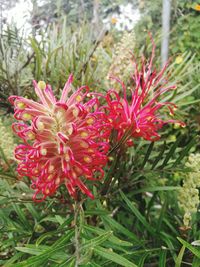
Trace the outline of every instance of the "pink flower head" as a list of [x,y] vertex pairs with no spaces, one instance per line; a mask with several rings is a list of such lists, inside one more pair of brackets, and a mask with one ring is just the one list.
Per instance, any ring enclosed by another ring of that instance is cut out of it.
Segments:
[[158,73],[153,67],[153,63],[155,46],[152,40],[153,45],[152,54],[148,64],[143,57],[141,61],[141,65],[140,69],[134,61],[134,69],[132,89],[128,90],[123,82],[116,78],[111,77],[121,84],[123,91],[123,97],[113,89],[109,90],[106,97],[106,106],[104,107],[107,111],[108,116],[113,125],[113,127],[117,132],[117,141],[126,143],[128,145],[133,145],[132,138],[142,137],[147,140],[154,141],[158,140],[160,137],[158,130],[168,123],[177,123],[184,127],[185,125],[183,122],[175,120],[165,120],[159,113],[160,109],[164,107],[168,109],[170,115],[174,115],[176,105],[170,102],[162,102],[161,96],[168,91],[176,89],[176,86],[171,85],[167,86],[167,81],[166,77],[163,77],[167,66],[166,66]]
[[[92,198],[92,194],[86,186],[84,181],[89,180],[96,180],[96,172],[100,173],[100,178],[103,177],[103,172],[102,167],[106,164],[107,160],[106,154],[109,148],[106,139],[106,123],[104,123],[104,114],[98,110],[98,99],[92,98],[84,104],[83,101],[89,90],[87,86],[81,87],[69,97],[67,96],[71,90],[72,76],[71,74],[64,88],[60,100],[57,100],[53,94],[51,87],[43,82],[34,82],[35,91],[41,102],[38,102],[18,96],[11,96],[9,99],[15,108],[15,112],[14,116],[19,122],[13,124],[13,131],[23,140],[23,144],[18,145],[15,151],[15,156],[19,162],[17,171],[21,175],[30,177],[32,183],[32,187],[35,191],[33,199],[36,201],[41,201],[50,195],[53,195],[61,184],[65,184],[71,196],[76,197],[77,187],[85,194]],[[37,198],[37,194],[42,194],[42,199]]]

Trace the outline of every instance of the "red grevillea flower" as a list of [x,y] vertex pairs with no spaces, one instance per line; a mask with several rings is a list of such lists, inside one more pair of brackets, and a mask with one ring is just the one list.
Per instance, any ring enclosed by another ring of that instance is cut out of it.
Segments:
[[163,102],[161,96],[168,91],[176,89],[176,86],[167,86],[167,81],[166,77],[163,77],[167,66],[166,66],[158,73],[153,67],[153,63],[155,47],[153,43],[152,55],[148,64],[143,57],[141,61],[141,65],[140,69],[134,61],[134,69],[132,89],[128,90],[123,82],[116,78],[111,77],[121,84],[123,91],[123,98],[113,89],[109,90],[106,96],[106,100],[107,104],[104,108],[107,110],[107,114],[114,128],[117,132],[117,141],[125,143],[126,142],[129,146],[133,145],[132,138],[142,137],[147,140],[154,141],[158,140],[160,136],[157,131],[162,128],[164,124],[171,123],[177,123],[184,127],[185,125],[183,122],[175,120],[166,120],[159,114],[159,110],[164,107],[169,111],[170,115],[174,115],[176,105],[170,102]]
[[[109,148],[106,139],[106,123],[104,123],[104,114],[98,110],[98,100],[93,97],[83,105],[83,99],[87,96],[89,88],[86,86],[81,87],[68,98],[68,95],[71,90],[72,76],[70,76],[62,92],[60,100],[57,100],[53,94],[51,87],[43,82],[34,82],[35,91],[41,102],[38,102],[18,96],[11,96],[9,99],[15,108],[15,112],[14,116],[19,122],[13,124],[13,131],[23,140],[23,144],[18,145],[15,151],[15,156],[19,162],[17,172],[22,176],[29,176],[32,182],[32,187],[35,191],[33,199],[36,201],[41,201],[51,194],[52,196],[61,184],[65,184],[71,196],[76,197],[76,192],[77,188],[90,197],[93,198],[92,194],[86,186],[84,181],[89,180],[96,180],[97,172],[102,178],[103,174],[102,167],[106,164],[107,160],[106,154]],[[42,194],[42,198],[38,199],[37,194]]]

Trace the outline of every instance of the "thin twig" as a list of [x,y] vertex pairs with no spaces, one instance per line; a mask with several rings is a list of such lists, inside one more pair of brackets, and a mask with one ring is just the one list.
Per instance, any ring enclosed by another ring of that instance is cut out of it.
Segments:
[[80,205],[78,201],[75,201],[74,210],[74,216],[75,232],[75,259],[76,257],[75,267],[78,267],[79,266],[80,258],[80,234],[79,223],[78,221],[79,217]]
[[32,58],[34,57],[35,53],[34,51],[30,56],[28,54],[27,59],[27,60],[22,66],[19,70],[19,72],[23,70],[26,66],[28,66]]

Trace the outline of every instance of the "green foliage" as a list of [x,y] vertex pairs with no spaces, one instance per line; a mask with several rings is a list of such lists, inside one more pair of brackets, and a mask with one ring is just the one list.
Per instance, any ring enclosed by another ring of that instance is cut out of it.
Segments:
[[45,80],[58,89],[61,88],[66,81],[67,78],[72,72],[75,77],[75,86],[79,86],[83,84],[94,87],[99,86],[102,79],[98,66],[98,64],[92,61],[92,57],[100,41],[103,36],[99,36],[99,39],[95,39],[92,33],[92,28],[88,25],[84,25],[79,29],[74,29],[74,27],[66,27],[67,21],[64,19],[62,24],[59,25],[53,24],[48,27],[47,31],[41,31],[40,35],[42,40],[38,41],[34,38],[30,39],[30,44],[35,54],[35,65],[33,74],[36,80]]
[[[74,86],[79,86],[85,84],[97,91],[102,85],[104,79],[105,73],[108,68],[108,58],[110,57],[104,49],[98,50],[98,58],[93,56],[98,46],[104,37],[105,33],[101,33],[96,39],[93,34],[92,29],[89,25],[85,24],[79,29],[75,28],[75,25],[71,27],[67,27],[67,21],[64,17],[61,24],[50,24],[46,30],[41,29],[37,37],[30,37],[27,39],[20,36],[17,29],[9,28],[2,33],[0,48],[0,79],[1,83],[0,88],[1,106],[9,112],[11,108],[7,100],[8,96],[13,94],[33,97],[32,79],[44,80],[52,85],[55,92],[58,96],[60,90],[64,85],[71,72],[75,76]],[[103,62],[103,69],[102,64],[98,64],[98,61]]]
[[[192,142],[184,141],[183,137],[173,144],[169,143],[164,145],[162,141],[154,145],[138,142],[135,147],[129,151],[130,162],[124,165],[124,160],[119,160],[110,173],[112,185],[104,196],[99,195],[94,187],[95,201],[87,200],[74,206],[73,201],[67,199],[62,203],[58,193],[54,198],[48,199],[42,204],[34,204],[31,199],[32,192],[30,191],[28,182],[17,182],[17,178],[11,180],[1,179],[0,191],[0,209],[1,224],[0,237],[3,242],[0,249],[1,263],[5,266],[39,266],[49,264],[53,266],[75,266],[78,252],[79,266],[147,266],[151,262],[159,263],[161,267],[169,263],[178,265],[182,261],[183,251],[175,236],[183,236],[180,230],[181,224],[181,216],[176,199],[179,186],[173,178],[174,173],[182,173],[187,171],[178,159],[187,157]],[[13,169],[7,171],[6,175],[14,178]],[[98,184],[98,192],[104,189],[104,184]],[[200,235],[199,230],[190,230],[196,232],[196,236]],[[166,177],[165,185],[161,182]]]
[[15,28],[8,26],[6,30],[1,34],[0,49],[0,92],[1,102],[0,107],[6,108],[10,112],[9,106],[7,102],[7,97],[11,94],[24,94],[24,88],[30,85],[30,80],[33,76],[32,75],[29,67],[27,67],[32,59],[33,55],[31,55],[27,52],[25,47],[26,43],[24,43],[23,38],[19,36],[19,31]]
[[[199,74],[199,51],[200,37],[198,28],[199,26],[200,12],[194,8],[198,3],[191,0],[189,1],[184,0],[182,1],[171,1],[170,36],[169,53],[171,65],[169,69],[170,71],[170,80],[178,85],[178,92],[182,95],[178,99],[178,105],[180,105],[188,110],[190,107],[188,104],[199,103],[199,97],[200,93],[199,86],[200,82],[198,72]],[[162,1],[158,0],[152,1],[141,0],[139,5],[141,12],[141,19],[136,26],[135,30],[137,38],[136,41],[136,47],[148,54],[151,49],[147,44],[146,37],[146,31],[151,31],[154,35],[154,39],[158,49],[157,60],[159,66],[160,64],[161,32],[162,22],[161,24],[162,14]],[[194,108],[192,113],[198,114],[199,105],[197,104],[197,110]]]
[[200,17],[199,11],[195,10],[195,5],[199,3],[195,3],[192,1],[183,1],[177,5],[177,12],[176,23],[173,28],[172,31],[172,36],[171,40],[172,44],[176,39],[176,46],[172,46],[171,49],[173,53],[184,53],[184,52],[189,50],[194,53],[196,54],[196,61],[198,61],[199,57],[199,47],[200,35],[198,29],[198,28]]

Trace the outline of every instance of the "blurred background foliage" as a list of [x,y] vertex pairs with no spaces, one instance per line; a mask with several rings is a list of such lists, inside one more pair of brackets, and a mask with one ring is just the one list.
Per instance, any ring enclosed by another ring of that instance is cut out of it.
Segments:
[[[200,33],[199,29],[200,15],[200,2],[172,0],[171,12],[170,53],[170,64],[166,71],[170,84],[177,84],[177,89],[166,96],[164,100],[172,101],[178,106],[177,117],[186,122],[187,128],[181,128],[177,125],[165,127],[162,133],[162,139],[154,144],[146,141],[136,140],[135,145],[119,158],[110,161],[104,180],[93,190],[96,197],[94,201],[86,199],[76,207],[80,215],[74,217],[74,204],[63,188],[53,197],[40,204],[33,203],[29,181],[25,177],[22,181],[15,172],[16,165],[12,151],[19,142],[10,129],[13,111],[6,98],[13,94],[35,98],[31,80],[44,80],[52,85],[54,91],[58,96],[70,72],[74,74],[74,88],[86,83],[93,91],[104,92],[112,87],[119,91],[119,86],[109,79],[110,74],[119,77],[128,87],[131,82],[130,76],[132,68],[130,52],[138,59],[143,54],[148,58],[151,53],[151,43],[146,31],[151,31],[156,44],[156,66],[160,67],[161,29],[162,0],[112,1],[85,0],[69,1],[31,0],[27,20],[29,29],[19,28],[15,22],[8,22],[6,13],[22,1],[0,1],[1,10],[0,21],[1,25],[0,56],[0,206],[0,265],[5,266],[85,266],[122,266],[129,267],[137,266],[158,267],[171,266],[200,266],[199,195],[199,172],[200,90],[199,85]],[[141,14],[137,20],[128,15],[135,10]],[[79,265],[76,262],[76,253],[77,241],[79,245]],[[76,224],[80,231],[75,236]],[[131,11],[127,13],[125,6],[129,6]]]

